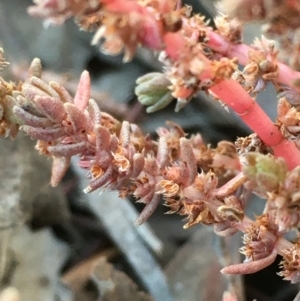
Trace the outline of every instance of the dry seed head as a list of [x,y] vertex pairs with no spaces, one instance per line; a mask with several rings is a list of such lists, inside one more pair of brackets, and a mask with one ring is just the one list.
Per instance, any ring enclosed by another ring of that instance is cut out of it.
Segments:
[[287,280],[292,282],[290,283],[295,283],[300,282],[300,251],[299,240],[299,236],[298,234],[298,238],[293,247],[284,251],[283,259],[280,264],[282,269],[283,270],[277,274],[285,278],[282,279]]
[[225,37],[226,40],[234,44],[238,44],[242,42],[242,34],[243,26],[241,22],[240,22],[236,19],[231,19],[224,15],[218,15],[214,20],[218,32],[221,36]]
[[221,58],[221,60],[212,62],[212,71],[213,77],[217,80],[215,81],[221,80],[230,79],[232,75],[237,68],[237,60],[235,59]]
[[114,160],[113,158],[113,163],[117,168],[120,173],[126,172],[125,173],[129,171],[131,166],[130,162],[126,157],[119,154],[113,154]]
[[[277,226],[272,219],[271,215],[267,214],[263,214],[265,215],[258,216],[255,221],[250,226],[246,228],[243,238],[244,246],[240,249],[241,253],[245,255],[247,259],[258,260],[256,259],[261,259],[269,255],[272,251],[274,247],[277,237],[276,235],[278,230]],[[274,236],[269,236],[268,231],[274,234]]]
[[240,222],[242,221],[244,217],[244,213],[243,210],[227,205],[223,205],[219,207],[218,206],[217,213],[223,220],[231,222]]
[[156,186],[156,193],[158,194],[162,194],[166,197],[171,197],[176,196],[179,192],[180,188],[178,184],[171,181],[165,180],[161,180]]
[[103,175],[104,171],[103,168],[99,167],[101,166],[97,164],[95,164],[91,166],[90,171],[91,173],[93,178],[97,178]]

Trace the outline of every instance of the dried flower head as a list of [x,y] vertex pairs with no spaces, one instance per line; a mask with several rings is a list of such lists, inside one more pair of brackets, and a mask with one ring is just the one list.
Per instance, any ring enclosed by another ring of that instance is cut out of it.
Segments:
[[282,271],[277,274],[281,276],[285,280],[291,281],[291,283],[295,283],[300,282],[300,254],[299,235],[298,238],[296,242],[294,243],[293,247],[284,251],[283,260],[281,261],[281,265]]
[[217,27],[217,31],[220,35],[224,37],[230,42],[234,44],[238,44],[242,42],[242,32],[243,26],[241,22],[234,18],[235,19],[230,19],[228,16],[224,15],[219,15],[214,19],[216,27]]
[[191,200],[186,198],[182,198],[178,200],[174,198],[167,198],[165,202],[166,207],[167,206],[171,208],[167,213],[169,214],[176,213],[180,215],[186,216],[185,220],[188,222],[184,226],[185,229],[200,223],[208,225],[216,222],[215,218],[209,210],[204,202],[199,200]]
[[258,136],[257,134],[253,133],[246,137],[236,139],[235,145],[237,150],[237,152],[240,156],[249,152],[253,152],[265,154],[269,154],[267,153],[273,154],[273,153],[272,149],[265,144]]
[[[152,49],[159,50],[162,48],[163,34],[164,28],[162,20],[156,17],[157,13],[153,6],[151,8],[151,3],[145,6],[145,3],[137,1],[129,0],[124,1],[118,0],[107,0],[103,2],[104,7],[102,12],[101,25],[97,31],[91,44],[97,44],[102,38],[104,41],[101,45],[101,51],[111,55],[116,55],[120,53],[124,50],[125,53],[123,61],[125,62],[130,61],[135,53],[136,49],[140,44]],[[173,10],[172,1],[164,1],[169,10]]]
[[[253,260],[253,261],[261,259],[266,257],[271,254],[275,244],[276,240],[276,235],[278,229],[277,225],[273,222],[271,215],[265,214],[260,216],[256,217],[256,221],[249,226],[246,230],[243,237],[244,246],[240,249],[241,253],[246,256],[246,261]],[[273,233],[274,235],[269,235],[269,233]]]
[[298,111],[298,109],[290,104],[285,97],[283,97],[279,99],[278,108],[277,107],[278,113],[278,117],[277,122],[281,132],[283,136],[292,141],[296,141],[299,140],[300,136],[300,114]]

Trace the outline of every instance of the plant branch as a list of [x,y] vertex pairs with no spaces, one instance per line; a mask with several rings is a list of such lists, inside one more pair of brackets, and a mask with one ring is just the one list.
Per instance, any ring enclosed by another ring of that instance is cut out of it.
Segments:
[[294,143],[286,140],[278,129],[267,115],[255,101],[242,87],[242,86],[232,79],[221,81],[210,89],[210,90],[228,106],[236,112],[239,116],[267,145],[271,146],[274,151],[274,154],[278,157],[283,157],[286,161],[287,164],[290,169],[300,165],[300,153]]
[[[207,44],[211,49],[221,54],[225,57],[232,58],[237,58],[239,63],[244,66],[249,63],[248,52],[254,49],[251,46],[243,44],[238,44],[236,45],[229,42],[223,37],[217,33],[211,30],[208,30],[207,33],[209,40]],[[278,83],[284,84],[293,87],[293,82],[298,79],[300,79],[300,72],[293,70],[289,67],[283,63],[277,62],[278,68],[278,75],[277,79]]]

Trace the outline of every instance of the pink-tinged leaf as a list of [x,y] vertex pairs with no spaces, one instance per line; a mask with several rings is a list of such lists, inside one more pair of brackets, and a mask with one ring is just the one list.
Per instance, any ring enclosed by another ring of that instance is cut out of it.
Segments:
[[87,122],[86,117],[83,111],[74,104],[70,103],[65,103],[64,106],[65,110],[67,113],[68,120],[71,122],[73,129],[75,133],[78,133],[79,130],[85,130],[87,126]]
[[132,163],[133,167],[131,175],[132,178],[134,178],[138,177],[143,170],[145,162],[145,159],[143,154],[137,153],[133,155]]
[[186,186],[188,186],[192,184],[197,176],[197,162],[191,143],[186,138],[182,137],[181,139],[180,137],[180,156],[182,160],[186,163],[188,169],[189,175],[187,179],[186,180]]
[[94,125],[87,110],[85,110],[84,113],[86,121],[86,128],[87,132],[91,133],[92,132],[94,131]]
[[39,78],[41,78],[42,73],[42,69],[41,60],[37,58],[34,58],[30,66],[29,71],[28,77],[34,77],[32,76]]
[[47,150],[53,155],[56,156],[64,156],[69,157],[82,153],[86,148],[86,143],[87,142],[83,141],[81,142],[80,142],[72,144],[61,144],[53,146],[48,146]]
[[95,129],[96,139],[96,147],[97,153],[100,151],[104,150],[108,150],[110,146],[111,139],[111,135],[107,128],[104,127],[100,125],[96,125]]
[[152,198],[154,193],[153,191],[153,187],[149,186],[150,185],[146,185],[140,184],[142,185],[138,185],[133,194],[138,200],[135,202],[139,203],[143,203],[145,204],[151,201]]
[[66,173],[69,167],[70,163],[70,157],[55,157],[54,155],[53,159],[52,170],[51,180],[51,184],[54,188],[55,187],[59,184]]
[[135,202],[139,203],[148,204],[152,199],[154,195],[154,192],[153,187],[152,187],[148,185],[141,185],[135,190],[134,195],[137,197],[141,197]]
[[147,156],[146,160],[145,161],[144,171],[147,173],[148,173],[153,176],[156,176],[158,172],[158,167],[156,159],[150,156]]
[[77,90],[76,94],[74,98],[74,103],[78,108],[82,110],[86,109],[87,106],[89,102],[90,96],[90,91],[91,85],[90,80],[90,76],[88,71],[83,71],[81,75]]
[[111,135],[110,147],[110,151],[114,153],[117,151],[119,143],[119,141],[116,135],[114,134],[115,135]]
[[57,139],[64,136],[65,134],[65,132],[63,128],[45,128],[47,129],[42,128],[38,128],[26,125],[22,126],[21,125],[21,130],[23,130],[24,131],[34,139],[37,140],[41,140],[49,142]]
[[112,181],[113,175],[113,167],[111,164],[104,173],[104,174],[98,177],[91,181],[88,187],[87,187],[83,190],[85,193],[89,193],[101,187],[102,187]]
[[233,265],[231,265],[222,269],[221,272],[223,274],[250,274],[255,273],[267,267],[272,264],[275,260],[277,255],[277,253],[276,249],[273,249],[271,254],[266,257],[262,259],[247,262]]
[[104,151],[100,151],[97,155],[98,155],[96,162],[100,167],[104,169],[108,168],[108,166],[112,163],[113,157],[110,152],[106,151],[102,150]]
[[164,137],[160,137],[159,140],[158,145],[157,156],[157,160],[160,168],[165,168],[169,160],[169,154],[168,150],[167,139]]
[[31,114],[20,107],[16,106],[14,106],[13,109],[14,114],[23,121],[26,125],[34,127],[45,128],[50,126],[53,124],[49,119],[41,117],[38,117]]
[[135,222],[135,223],[137,226],[141,225],[148,220],[158,206],[159,205],[161,196],[156,194],[154,194],[154,195],[150,202],[148,202],[144,208]]
[[22,91],[25,97],[30,100],[34,101],[34,100],[37,95],[40,96],[49,97],[49,95],[40,89],[30,84],[26,83],[25,82],[22,86]]
[[73,99],[71,95],[69,93],[63,86],[56,82],[52,81],[48,83],[50,84],[49,85],[59,94],[60,100],[64,103],[68,102],[73,103]]
[[127,121],[123,121],[121,128],[120,135],[120,140],[123,147],[126,148],[129,146],[130,140],[130,123]]
[[100,109],[98,105],[94,99],[90,99],[89,101],[88,108],[89,115],[91,119],[95,126],[96,125],[100,125],[101,121],[101,113]]
[[223,198],[229,195],[234,193],[237,189],[243,185],[247,179],[247,178],[243,172],[241,172],[238,174],[233,178],[221,187],[215,190],[214,192],[214,196],[219,199]]
[[47,83],[41,79],[37,77],[33,76],[27,81],[30,83],[34,86],[45,92],[48,95],[56,99],[56,100],[60,100],[60,98],[57,92]]
[[50,120],[56,123],[60,123],[64,120],[66,116],[66,112],[64,108],[63,103],[59,100],[49,96],[36,96],[35,99],[34,98],[37,110]]

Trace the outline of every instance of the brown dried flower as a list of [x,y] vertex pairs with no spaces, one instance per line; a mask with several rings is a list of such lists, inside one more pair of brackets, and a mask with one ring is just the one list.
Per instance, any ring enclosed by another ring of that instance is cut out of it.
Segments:
[[282,271],[278,273],[285,280],[291,281],[291,283],[296,283],[300,281],[300,254],[299,235],[298,238],[291,249],[287,249],[284,251],[283,260],[281,261],[281,265]]

